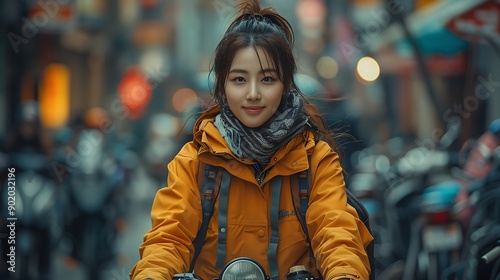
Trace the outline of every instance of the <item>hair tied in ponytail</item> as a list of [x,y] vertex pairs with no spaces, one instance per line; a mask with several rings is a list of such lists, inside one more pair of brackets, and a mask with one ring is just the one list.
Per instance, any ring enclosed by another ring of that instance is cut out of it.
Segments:
[[254,13],[253,16],[254,17],[258,20],[263,20],[264,18],[264,16],[260,13]]

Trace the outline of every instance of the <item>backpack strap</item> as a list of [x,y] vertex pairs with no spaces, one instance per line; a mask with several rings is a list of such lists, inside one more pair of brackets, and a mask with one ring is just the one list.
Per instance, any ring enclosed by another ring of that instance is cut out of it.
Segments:
[[222,181],[218,184],[223,186],[220,189],[220,193],[218,213],[218,227],[219,231],[218,234],[217,251],[217,255],[216,268],[222,269],[225,265],[226,253],[227,224],[227,213],[229,197],[229,192],[230,180],[231,176],[226,170],[222,170]]
[[[296,215],[300,223],[302,229],[306,237],[306,240],[309,245],[309,249],[314,256],[311,245],[310,237],[308,231],[306,220],[306,214],[309,202],[310,191],[312,186],[311,171],[311,162],[310,155],[308,155],[309,167],[308,169],[295,174],[290,177],[290,184],[292,192],[292,200],[294,207]],[[316,263],[313,263],[313,257],[310,260],[310,267],[316,267]],[[323,279],[322,275],[320,278]]]
[[271,234],[270,241],[268,247],[268,260],[270,268],[270,278],[273,280],[278,280],[278,274],[277,251],[279,239],[279,205],[281,193],[282,185],[282,176],[278,176],[273,179],[272,189],[271,206],[270,212]]
[[309,238],[308,231],[306,223],[306,213],[308,206],[309,199],[310,185],[308,173],[310,171],[306,170],[294,175],[290,177],[291,183],[291,187],[293,203],[295,210],[296,215],[307,238],[309,243]]
[[[202,201],[203,215],[203,222],[194,241],[195,247],[195,254],[191,262],[190,271],[194,271],[194,266],[203,246],[207,231],[210,219],[213,214],[216,197],[219,196],[218,223],[219,232],[218,233],[216,268],[223,268],[225,264],[226,253],[227,215],[227,209],[229,196],[230,174],[222,168],[200,162],[198,178],[198,182],[202,182],[200,186],[200,192]],[[282,177],[277,177],[274,181],[272,187],[272,200],[270,212],[271,230],[270,242],[268,248],[268,252],[271,275],[271,279],[278,279],[278,268],[276,256],[279,239],[279,225],[278,221],[279,213],[279,204],[282,186]]]
[[292,190],[292,197],[295,213],[297,217],[306,236],[308,242],[310,245],[310,241],[306,221],[306,213],[308,206],[311,186],[312,186],[310,170],[311,164],[311,159],[309,154],[308,156],[309,168],[296,174],[290,178],[291,192]]
[[213,213],[216,199],[218,195],[222,177],[222,173],[219,168],[200,161],[199,163],[198,176],[198,181],[201,198],[203,217],[202,224],[193,242],[195,251],[190,266],[190,272],[194,271],[194,266],[203,246],[208,228],[209,221]]
[[[202,224],[194,241],[195,252],[190,267],[190,271],[194,271],[194,266],[203,246],[205,240],[209,222],[213,214],[216,199],[219,194],[221,183],[225,186],[229,186],[230,182],[230,175],[220,167],[213,166],[200,161],[198,173],[198,181],[202,203],[203,219]],[[310,168],[290,177],[290,183],[294,208],[297,217],[306,236],[308,242],[310,245],[310,240],[307,228],[306,219],[306,214],[309,202],[310,188],[312,184],[311,180]],[[272,196],[273,206],[270,213],[271,223],[271,238],[268,251],[271,273],[273,280],[277,275],[276,252],[279,234],[278,229],[278,210],[282,179],[279,175],[274,182]],[[219,233],[217,260],[216,267],[221,268],[225,265],[227,209],[228,201],[229,187],[224,187],[221,196],[219,203],[218,219]],[[366,226],[371,233],[368,211],[357,198],[346,188],[347,201],[349,205],[353,206],[357,212],[360,219]],[[373,241],[366,248],[372,271],[369,278],[372,280],[374,275]],[[310,165],[310,155],[309,158],[309,167]]]

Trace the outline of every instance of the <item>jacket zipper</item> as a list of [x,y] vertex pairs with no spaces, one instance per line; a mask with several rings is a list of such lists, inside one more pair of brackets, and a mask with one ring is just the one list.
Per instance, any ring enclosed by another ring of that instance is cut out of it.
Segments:
[[262,184],[264,177],[264,172],[260,172],[257,179],[257,182],[259,186]]
[[254,167],[254,169],[257,174],[258,171],[258,175],[256,179],[256,180],[259,186],[261,186],[262,183],[266,173],[266,171],[265,169],[261,169],[259,165],[257,164],[255,164]]
[[339,273],[341,274],[336,274],[332,276],[329,278],[330,280],[335,278],[338,277],[342,276],[347,278],[348,279],[352,279],[352,277],[356,278],[360,278],[360,276],[358,275],[347,273]]

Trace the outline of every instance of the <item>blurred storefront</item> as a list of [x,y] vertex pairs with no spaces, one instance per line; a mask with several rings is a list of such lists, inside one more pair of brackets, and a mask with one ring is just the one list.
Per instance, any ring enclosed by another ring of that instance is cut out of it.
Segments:
[[[348,1],[294,0],[290,1],[261,1],[274,7],[290,20],[296,34],[296,51],[303,90],[318,104],[331,124],[340,132],[347,131],[360,140],[353,149],[399,136],[407,139],[432,137],[433,133],[444,128],[451,119],[463,121],[463,139],[477,136],[488,122],[498,116],[500,102],[495,91],[498,79],[498,2],[478,0],[464,1],[430,1],[366,0]],[[117,128],[134,135],[137,149],[147,144],[149,124],[155,115],[164,113],[183,118],[188,105],[199,98],[203,102],[209,100],[209,78],[199,77],[207,74],[216,44],[232,18],[233,8],[239,1],[227,0],[202,1],[198,0],[119,0],[109,1],[87,0],[56,0],[20,1],[8,0],[1,3],[4,26],[1,52],[5,58],[2,68],[2,115],[1,133],[5,135],[16,122],[16,110],[25,101],[35,99],[42,103],[41,113],[58,120],[58,124],[46,124],[49,130],[70,125],[89,109],[98,106],[106,110]],[[133,69],[138,70],[146,82],[138,84],[126,93],[122,87]],[[373,58],[373,66],[363,66],[359,61],[365,57]],[[478,97],[474,89],[481,85],[489,91]],[[373,74],[373,78],[364,78],[363,71]],[[51,72],[55,65],[66,70]],[[184,97],[183,92],[195,92]]]
[[[476,135],[481,127],[497,116],[498,96],[493,90],[486,100],[474,96],[474,88],[484,80],[490,81],[490,90],[496,86],[498,54],[498,1],[397,1],[369,0],[347,1],[296,0],[292,1],[262,1],[273,6],[287,17],[296,31],[296,51],[299,62],[299,74],[318,82],[315,97],[342,98],[336,102],[318,101],[324,112],[334,112],[328,118],[334,121],[350,115],[360,131],[358,136],[368,142],[385,141],[393,136],[428,137],[434,128],[443,128],[448,120],[459,118],[464,122],[466,137]],[[23,102],[30,99],[44,100],[42,111],[58,111],[59,126],[67,125],[91,107],[98,106],[105,108],[119,125],[139,135],[146,135],[147,122],[156,114],[165,112],[182,115],[173,105],[174,93],[185,88],[194,90],[197,96],[204,98],[208,92],[199,90],[199,73],[207,73],[214,49],[232,17],[232,9],[238,1],[226,0],[200,1],[123,0],[119,1],[75,0],[20,1],[8,0],[1,3],[4,25],[1,50],[6,61],[2,65],[3,110],[1,131],[5,134],[15,122],[16,109]],[[119,89],[129,71],[135,66],[148,82],[141,90],[124,95]],[[380,73],[372,80],[363,80],[358,71],[358,61],[365,56],[374,58]],[[49,76],[56,83],[67,84],[55,93],[46,90]],[[60,65],[66,74],[46,74],[53,65]],[[475,19],[471,13],[474,9],[483,9]],[[141,107],[139,115],[133,112],[132,106]],[[488,6],[481,8],[476,7],[486,2]]]
[[[498,26],[498,1],[416,1],[414,8],[407,11],[408,7],[398,6],[399,1],[392,1],[392,12],[389,8],[372,7],[374,15],[387,16],[389,20],[385,28],[374,34],[365,33],[366,37],[371,38],[365,50],[381,63],[383,88],[385,99],[391,131],[387,137],[406,136],[410,139],[415,138],[432,138],[437,129],[445,129],[450,122],[460,121],[463,123],[462,140],[480,135],[487,125],[498,116],[500,101],[492,86],[499,80],[500,70],[497,66],[499,59]],[[477,91],[487,83],[491,92],[481,93]],[[370,21],[365,21],[367,32],[370,28]],[[479,32],[489,30],[488,34]]]

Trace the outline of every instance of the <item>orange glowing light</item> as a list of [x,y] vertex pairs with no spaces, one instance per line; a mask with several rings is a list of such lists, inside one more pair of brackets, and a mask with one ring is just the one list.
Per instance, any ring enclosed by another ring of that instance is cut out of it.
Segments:
[[69,116],[70,75],[68,67],[62,64],[50,64],[43,70],[43,79],[40,86],[40,93],[39,97],[40,107],[40,119],[43,126],[52,129],[56,129],[62,127],[68,122]]

